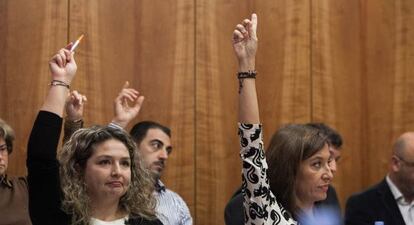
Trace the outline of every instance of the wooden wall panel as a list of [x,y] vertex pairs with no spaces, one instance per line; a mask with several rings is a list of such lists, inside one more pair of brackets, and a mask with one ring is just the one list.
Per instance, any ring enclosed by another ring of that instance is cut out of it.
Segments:
[[143,120],[154,120],[171,127],[174,150],[167,163],[167,168],[164,173],[163,180],[169,188],[179,193],[194,213],[194,72],[194,13],[193,1],[121,1],[108,0],[102,1],[92,1],[70,0],[70,39],[75,40],[81,33],[85,33],[85,40],[79,47],[77,52],[78,72],[74,86],[87,95],[88,99],[85,116],[87,123],[107,123],[112,117],[112,102],[125,81],[129,81],[140,93],[146,97],[142,110],[136,122]]
[[158,121],[172,127],[174,150],[163,179],[170,188],[178,192],[188,204],[197,225],[222,224],[224,206],[240,183],[241,162],[238,153],[239,147],[237,133],[237,67],[230,40],[235,24],[255,11],[259,17],[259,47],[256,67],[258,71],[258,93],[266,144],[275,130],[282,124],[294,122],[323,121],[338,129],[345,139],[344,155],[334,182],[343,204],[350,193],[362,190],[382,178],[386,172],[392,140],[404,131],[414,129],[413,94],[414,46],[414,2],[409,0],[381,1],[342,0],[332,1],[283,0],[239,1],[198,0],[158,1],[145,0],[139,1],[92,0],[50,1],[0,0],[0,117],[6,120],[15,128],[17,135],[16,148],[10,159],[9,175],[25,175],[26,144],[33,120],[44,98],[50,78],[47,63],[52,54],[70,40],[75,40],[82,32],[87,35],[77,50],[78,74],[72,87],[89,96],[85,114],[87,124],[106,123],[112,118],[112,101],[126,79],[147,98],[137,121],[147,119]]
[[26,175],[26,148],[29,134],[36,115],[44,98],[50,80],[50,75],[48,67],[48,61],[51,57],[67,40],[67,1],[61,1],[43,0],[35,1],[13,0],[14,1],[0,0],[0,97],[0,117],[8,122],[14,129],[16,133],[16,139],[13,153],[9,156],[9,166],[8,173],[11,175]]
[[196,25],[196,191],[196,206],[197,224],[224,224],[224,207],[233,193],[241,185],[241,165],[237,132],[237,93],[238,83],[236,78],[237,66],[230,41],[235,25],[253,12],[258,13],[259,23],[258,29],[259,45],[257,60],[259,100],[261,107],[261,113],[265,131],[265,140],[268,140],[273,131],[282,123],[291,122],[304,122],[310,120],[310,69],[309,56],[310,52],[309,15],[310,9],[308,1],[265,1],[240,3],[240,1],[227,1],[225,5],[219,1],[206,1],[199,0],[196,5],[197,20]]
[[343,159],[339,166],[338,175],[333,179],[343,205],[350,194],[364,189],[382,179],[388,169],[388,162],[390,158],[392,141],[400,134],[405,131],[414,129],[414,116],[411,112],[414,105],[414,93],[410,93],[414,84],[414,78],[408,74],[413,70],[414,48],[413,15],[414,5],[413,1],[356,1],[312,1],[312,87],[313,92],[312,119],[316,121],[323,121],[336,128],[343,135],[345,142],[343,149]]

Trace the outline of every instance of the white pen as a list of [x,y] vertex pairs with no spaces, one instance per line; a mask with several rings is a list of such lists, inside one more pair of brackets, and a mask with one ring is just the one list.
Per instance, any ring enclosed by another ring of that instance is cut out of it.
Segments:
[[72,46],[70,50],[72,53],[74,51],[79,44],[82,39],[83,39],[84,35],[83,33],[75,42]]

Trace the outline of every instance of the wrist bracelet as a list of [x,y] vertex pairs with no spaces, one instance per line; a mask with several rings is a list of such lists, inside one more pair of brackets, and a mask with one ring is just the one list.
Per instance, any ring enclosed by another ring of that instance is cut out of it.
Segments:
[[237,75],[238,79],[252,78],[255,79],[257,74],[257,72],[255,71],[250,71],[250,70],[246,72],[238,72]]
[[243,83],[244,79],[255,79],[257,74],[257,72],[255,71],[250,71],[250,70],[246,72],[238,72],[237,75],[239,82],[239,95],[241,92],[242,87],[243,89]]
[[52,80],[49,85],[52,86],[63,86],[67,88],[68,89],[70,89],[70,85],[62,81],[58,80]]

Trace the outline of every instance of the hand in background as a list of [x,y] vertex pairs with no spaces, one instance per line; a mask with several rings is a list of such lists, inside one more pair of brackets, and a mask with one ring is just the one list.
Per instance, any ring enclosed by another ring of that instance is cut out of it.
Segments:
[[83,115],[83,112],[84,104],[87,100],[86,96],[79,93],[75,90],[68,95],[65,106],[66,110],[67,120],[72,121],[76,121],[82,119]]
[[[142,106],[144,100],[144,96],[140,96],[138,91],[132,88],[129,88],[129,82],[127,81],[118,95],[115,99],[114,104],[114,118],[111,122],[115,123],[124,128],[128,125],[129,122],[137,116]],[[133,104],[131,105],[129,104],[129,100]]]

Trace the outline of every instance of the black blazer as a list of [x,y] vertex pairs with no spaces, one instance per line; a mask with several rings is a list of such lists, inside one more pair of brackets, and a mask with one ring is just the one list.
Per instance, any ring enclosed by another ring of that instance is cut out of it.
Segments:
[[392,193],[385,179],[383,181],[376,185],[361,193],[356,194],[350,197],[346,203],[345,220],[345,225],[373,225],[375,221],[383,221],[385,225],[405,225],[402,215],[400,211]]

